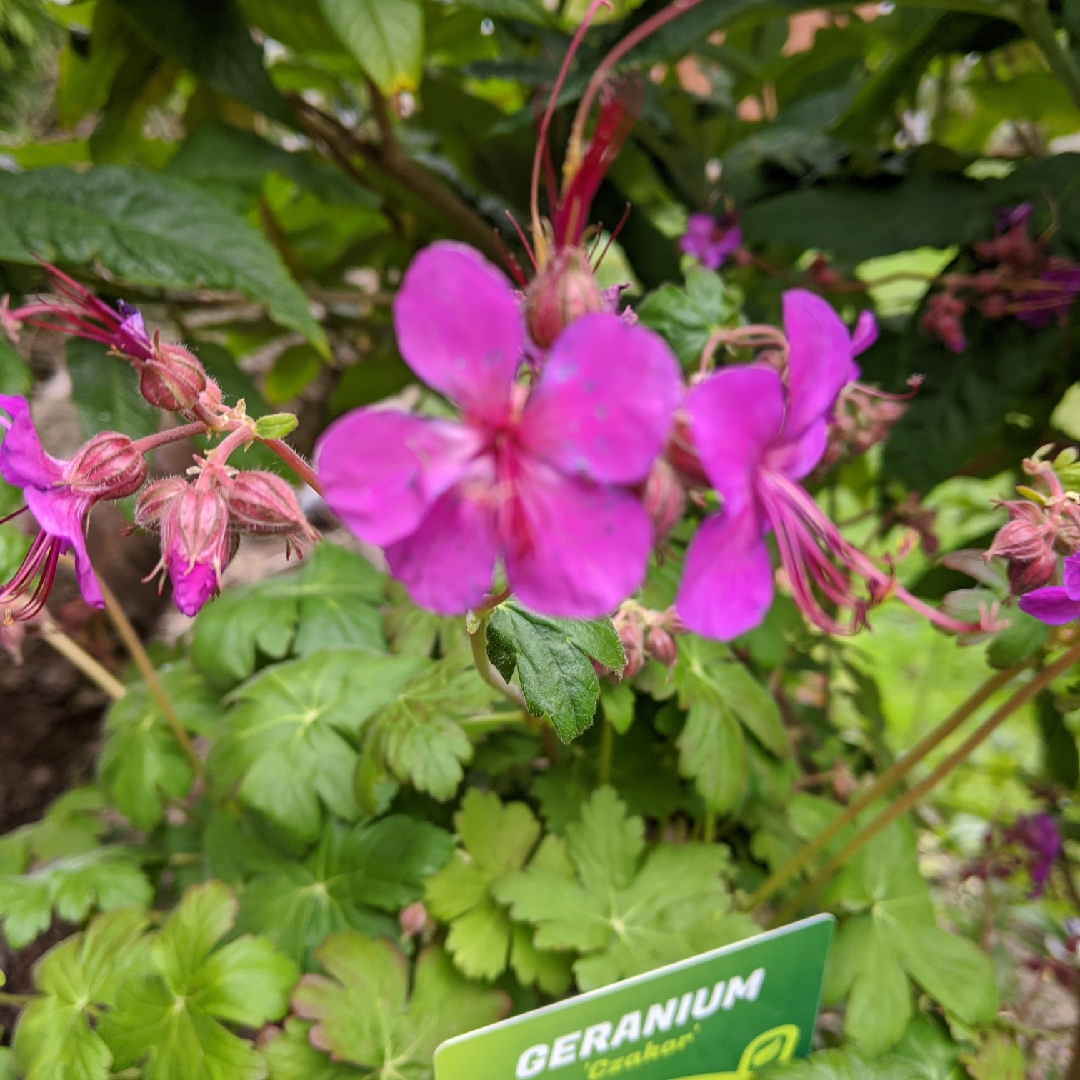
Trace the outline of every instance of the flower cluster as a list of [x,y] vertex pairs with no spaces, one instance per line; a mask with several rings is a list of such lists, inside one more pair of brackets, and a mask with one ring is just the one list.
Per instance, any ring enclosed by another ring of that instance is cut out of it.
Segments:
[[[119,500],[139,492],[135,524],[161,534],[162,568],[172,582],[175,604],[186,614],[194,614],[220,587],[221,574],[243,533],[281,534],[288,549],[300,551],[317,536],[305,519],[290,485],[276,475],[260,471],[240,471],[227,465],[229,454],[257,439],[254,422],[246,415],[242,402],[231,409],[224,404],[220,390],[191,351],[148,334],[139,312],[122,302],[116,311],[53,266],[46,266],[57,293],[12,310],[4,300],[2,327],[15,340],[25,324],[83,337],[108,345],[112,354],[131,363],[138,373],[140,392],[148,403],[192,422],[135,441],[117,431],[93,435],[70,461],[56,460],[44,452],[24,397],[0,396],[0,477],[23,492],[25,506],[16,515],[28,513],[39,527],[26,558],[10,582],[0,585],[0,610],[4,624],[32,620],[45,604],[61,556],[72,551],[81,594],[91,606],[103,607],[103,598],[86,550],[85,532],[88,515],[98,502]],[[169,477],[144,486],[148,473],[146,455],[158,446],[198,435],[222,435],[222,440],[188,470],[197,478]]]
[[961,320],[973,304],[985,317],[996,319],[1010,314],[1035,328],[1046,327],[1054,318],[1063,324],[1075,298],[1080,292],[1080,266],[1062,257],[1049,254],[1043,238],[1032,239],[1028,233],[1032,210],[1030,204],[1025,203],[999,214],[995,238],[974,244],[974,253],[988,267],[973,275],[949,274],[944,279],[944,291],[929,296],[921,322],[923,331],[937,337],[954,353],[963,352],[967,344]]
[[1045,812],[1019,816],[1013,825],[999,833],[988,832],[986,838],[987,853],[966,869],[969,876],[983,878],[1006,878],[1022,870],[1029,874],[1032,882],[1032,899],[1041,896],[1046,887],[1054,864],[1064,849],[1058,822]]
[[686,631],[673,607],[663,611],[651,610],[632,600],[626,600],[613,617],[613,622],[624,649],[626,664],[622,674],[622,678],[631,678],[640,670],[647,660],[652,659],[667,667],[671,667],[677,659],[676,636]]

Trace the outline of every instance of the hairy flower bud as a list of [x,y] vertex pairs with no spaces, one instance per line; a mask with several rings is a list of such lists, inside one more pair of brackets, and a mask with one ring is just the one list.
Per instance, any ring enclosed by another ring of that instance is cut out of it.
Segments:
[[282,534],[300,544],[315,540],[318,534],[308,523],[291,486],[282,478],[267,471],[241,471],[228,483],[225,494],[233,526],[243,532],[271,534]]
[[673,466],[663,458],[658,458],[655,462],[646,480],[642,494],[643,505],[653,526],[655,541],[661,541],[681,519],[685,510],[686,500],[686,491]]
[[112,500],[124,498],[134,493],[146,481],[147,465],[144,457],[128,436],[115,432],[102,432],[89,439],[66,466],[65,479],[73,491],[96,500],[103,499]]
[[194,406],[207,383],[205,370],[195,356],[182,346],[160,341],[159,335],[155,333],[150,359],[137,363],[140,393],[154,407],[173,412],[186,412]]
[[652,625],[647,632],[644,643],[647,655],[667,667],[673,666],[677,658],[677,648],[674,638],[666,629],[658,625]]
[[542,348],[548,348],[568,325],[587,313],[604,310],[604,299],[584,251],[576,247],[563,250],[541,271],[527,289],[525,297],[525,314],[527,327],[534,342]]
[[151,482],[140,495],[136,503],[134,513],[134,522],[136,526],[148,531],[155,531],[160,528],[164,517],[173,501],[190,487],[188,482],[181,477],[173,476]]
[[231,534],[229,510],[225,499],[214,487],[189,484],[170,504],[161,522],[162,556],[173,585],[174,602],[181,612],[193,616],[219,588],[222,571],[233,554],[235,535]]
[[641,609],[635,604],[628,602],[622,605],[614,617],[613,622],[623,648],[626,662],[621,677],[627,679],[632,678],[642,667],[646,659],[644,633],[645,629]]
[[1000,556],[1008,562],[1008,575],[1011,591],[1017,596],[1047,584],[1053,578],[1057,565],[1056,546],[1056,521],[1059,516],[1052,511],[1024,500],[1015,500],[1005,503],[1010,519],[998,532],[986,553],[986,557]]
[[1008,563],[1007,574],[1012,594],[1021,595],[1048,584],[1053,578],[1057,565],[1057,558],[1052,550],[1047,550],[1030,560],[1013,560]]

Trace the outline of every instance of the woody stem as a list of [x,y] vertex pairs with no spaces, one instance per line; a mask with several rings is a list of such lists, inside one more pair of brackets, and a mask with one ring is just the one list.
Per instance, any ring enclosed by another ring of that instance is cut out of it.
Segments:
[[108,615],[140,672],[179,746],[187,759],[197,780],[205,783],[203,765],[145,649],[117,599],[105,582],[99,577],[98,582]]
[[780,910],[771,925],[780,925],[789,920],[805,904],[811,900],[836,872],[848,862],[864,846],[895,820],[909,810],[992,734],[1008,717],[1031,700],[1046,686],[1080,660],[1080,643],[1076,643],[1051,664],[1044,668],[1026,684],[1018,690],[921,781],[915,785],[860,831],[829,859],[817,874]]

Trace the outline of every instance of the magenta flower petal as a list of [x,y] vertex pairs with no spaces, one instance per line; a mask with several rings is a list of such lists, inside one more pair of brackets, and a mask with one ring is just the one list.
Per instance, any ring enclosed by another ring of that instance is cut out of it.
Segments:
[[0,420],[0,430],[7,428],[0,443],[0,474],[7,483],[20,488],[34,487],[45,489],[59,482],[63,473],[63,464],[52,458],[44,452],[32,420],[29,405],[24,397],[0,394],[0,410],[8,414],[9,421]]
[[1080,616],[1080,600],[1070,599],[1064,587],[1056,586],[1048,586],[1023,594],[1018,600],[1018,605],[1022,611],[1050,625],[1061,625],[1077,620]]
[[758,625],[766,614],[773,598],[773,576],[768,549],[763,539],[763,524],[752,505],[746,504],[741,511],[708,518],[698,529],[688,549],[682,579],[676,599],[676,609],[681,620],[691,631],[715,639],[730,640]]
[[416,417],[399,411],[359,409],[334,422],[320,438],[316,451],[316,462],[328,507],[353,533],[365,541],[382,547],[413,532],[434,501],[464,474],[469,460],[480,450],[481,438],[475,430],[453,423]]
[[859,355],[877,341],[879,334],[879,330],[873,312],[867,309],[860,312],[851,339],[851,350],[852,356]]
[[64,542],[62,551],[74,550],[76,576],[82,596],[87,603],[99,609],[104,607],[104,601],[90,562],[83,533],[83,524],[89,508],[89,501],[84,497],[74,496],[67,488],[45,491],[32,487],[26,487],[23,493],[27,506],[43,532]]
[[212,566],[204,563],[197,562],[189,566],[187,558],[180,552],[174,551],[168,559],[168,570],[173,590],[173,600],[178,610],[184,615],[194,616],[213,595],[218,586],[217,574]]
[[509,412],[511,387],[522,358],[525,342],[525,330],[518,300],[505,276],[470,247],[444,240],[421,251],[411,262],[392,308],[399,349],[406,362],[421,379],[459,405],[468,415],[494,422],[503,421]]
[[652,528],[640,502],[627,492],[568,477],[535,460],[523,457],[518,461],[517,498],[500,520],[508,584],[524,605],[540,613],[558,617],[589,619],[607,615],[642,584],[652,543]]
[[1080,554],[1075,554],[1064,558],[1063,584],[1066,594],[1072,600],[1080,600]]
[[[495,529],[495,512],[488,497],[493,480],[489,460],[481,459],[473,470],[474,474],[446,492],[434,503],[415,531],[384,549],[391,573],[405,585],[413,602],[443,616],[461,614],[480,604],[488,593],[498,553]],[[479,475],[482,469],[489,475]]]
[[797,441],[778,445],[769,452],[766,459],[769,466],[792,480],[800,480],[811,472],[822,458],[828,442],[828,424],[823,420],[819,420],[810,426]]
[[805,290],[795,289],[784,292],[782,300],[784,326],[790,349],[788,364],[789,411],[785,423],[785,437],[790,440],[798,439],[810,425],[830,412],[840,391],[849,379],[852,368],[852,345],[846,326],[830,305],[820,297]]
[[677,360],[660,337],[642,326],[629,325],[613,314],[591,313],[571,324],[556,340],[544,364],[543,371],[525,409],[519,429],[523,445],[564,472],[583,475],[599,482],[632,483],[643,480],[665,443],[680,393],[681,383]]
[[774,370],[763,365],[748,365],[723,369],[690,389],[686,396],[685,407],[691,421],[691,436],[702,465],[710,481],[723,496],[729,511],[734,512],[748,501],[754,476],[762,459],[777,437],[784,422],[785,397],[781,379]]

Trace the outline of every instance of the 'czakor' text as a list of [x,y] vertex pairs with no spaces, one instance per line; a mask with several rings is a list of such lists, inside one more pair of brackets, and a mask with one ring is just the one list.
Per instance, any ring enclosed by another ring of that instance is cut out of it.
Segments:
[[[544,1072],[610,1053],[652,1037],[684,1027],[692,1021],[702,1021],[722,1009],[730,1011],[738,1001],[756,1001],[767,973],[763,967],[755,970],[746,979],[736,976],[665,1001],[653,1004],[646,1009],[626,1013],[616,1022],[606,1021],[559,1036],[550,1044],[543,1043],[527,1048],[519,1057],[516,1068],[516,1080],[529,1080]],[[663,1047],[675,1043],[668,1052],[677,1052],[679,1035],[664,1042]],[[598,1078],[604,1070],[597,1070]]]

